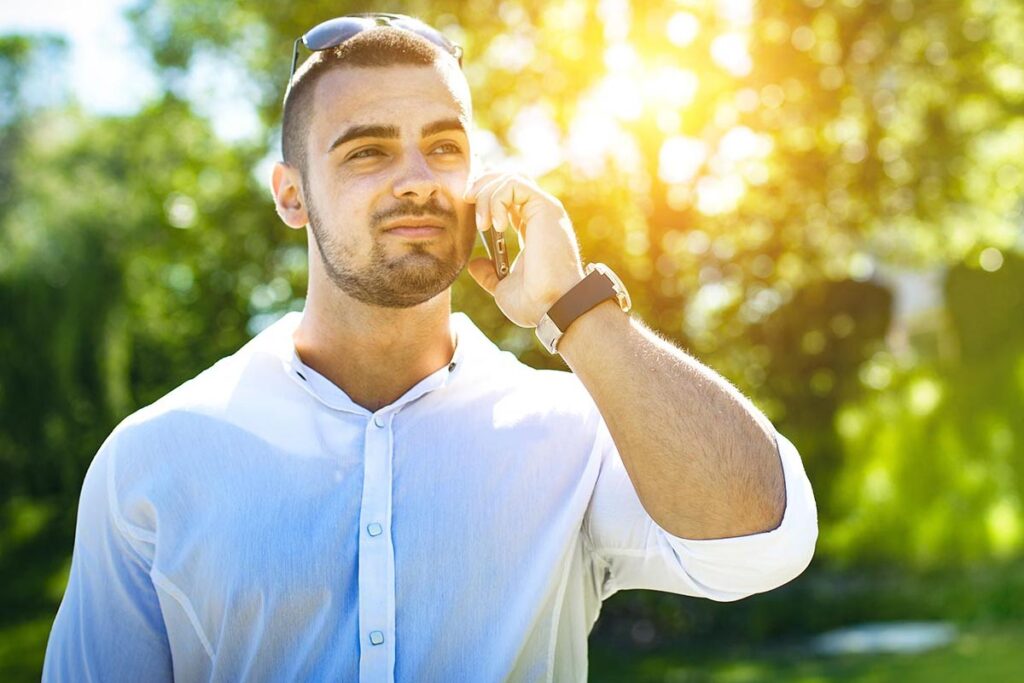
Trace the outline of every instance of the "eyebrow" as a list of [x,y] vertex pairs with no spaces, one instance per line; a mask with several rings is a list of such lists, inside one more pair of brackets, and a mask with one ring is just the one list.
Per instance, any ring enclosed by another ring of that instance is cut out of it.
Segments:
[[[377,138],[394,139],[400,137],[398,127],[391,125],[355,125],[348,129],[335,139],[328,150],[328,155],[338,147],[353,140],[361,138]],[[421,130],[421,137],[426,137],[448,131],[460,131],[466,135],[465,125],[459,118],[451,118],[436,121],[425,125]]]

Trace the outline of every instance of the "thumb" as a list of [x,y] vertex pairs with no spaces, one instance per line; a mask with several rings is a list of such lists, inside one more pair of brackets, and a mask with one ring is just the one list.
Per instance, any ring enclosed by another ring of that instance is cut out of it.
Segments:
[[476,258],[469,262],[467,268],[472,278],[486,291],[490,294],[493,295],[499,281],[499,279],[494,268],[493,263],[490,258]]

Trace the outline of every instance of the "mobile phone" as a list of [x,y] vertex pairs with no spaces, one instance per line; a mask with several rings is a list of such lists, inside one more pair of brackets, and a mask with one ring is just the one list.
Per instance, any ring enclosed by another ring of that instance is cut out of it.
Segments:
[[485,248],[494,265],[495,270],[499,279],[502,279],[507,276],[509,271],[508,252],[504,232],[498,232],[492,227],[481,233],[481,238]]

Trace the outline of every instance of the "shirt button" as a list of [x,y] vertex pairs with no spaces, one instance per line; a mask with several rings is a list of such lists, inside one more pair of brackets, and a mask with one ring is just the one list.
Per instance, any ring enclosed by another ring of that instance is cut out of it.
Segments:
[[382,526],[378,523],[372,523],[367,526],[367,530],[370,536],[379,536],[382,532]]
[[449,371],[453,371],[456,365],[456,363],[455,362],[451,362],[448,367]]
[[379,415],[378,415],[374,417],[374,423],[376,426],[381,428],[384,427],[384,420],[383,416]]
[[373,631],[369,633],[369,637],[371,644],[376,645],[383,643],[384,639],[383,633],[380,631]]

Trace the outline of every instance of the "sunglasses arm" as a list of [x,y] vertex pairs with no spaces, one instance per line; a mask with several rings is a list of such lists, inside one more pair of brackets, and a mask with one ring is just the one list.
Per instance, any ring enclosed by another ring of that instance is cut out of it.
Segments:
[[289,77],[289,81],[294,75],[296,70],[298,57],[299,53],[299,44],[304,40],[300,37],[301,38],[296,39],[294,43],[293,56],[291,69],[291,73]]

